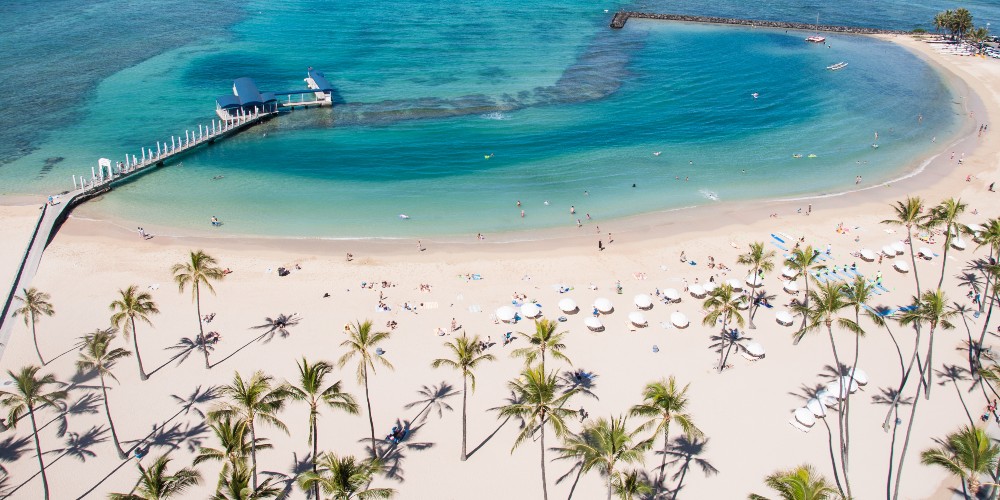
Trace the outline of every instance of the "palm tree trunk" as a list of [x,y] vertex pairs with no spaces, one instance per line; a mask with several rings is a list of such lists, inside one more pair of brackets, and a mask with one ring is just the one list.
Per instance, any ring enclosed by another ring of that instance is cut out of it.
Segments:
[[40,352],[40,351],[37,339],[36,331],[34,314],[29,312],[31,322],[31,326],[34,344],[35,349],[40,361],[44,367],[48,364],[44,360]]
[[[848,467],[850,442],[850,390],[845,397],[844,419],[845,453],[844,467],[846,471]],[[850,374],[851,380],[848,389],[853,382],[855,371],[857,367],[859,359],[860,339],[860,335],[855,334],[855,348],[854,359],[852,364]],[[856,310],[856,325],[859,321],[859,311]]]
[[[846,411],[843,404],[839,409],[838,414],[838,428],[841,462],[844,478],[844,483],[848,498],[852,498],[847,467],[847,452],[844,427],[845,415]],[[835,361],[835,372],[839,377],[841,373],[841,367],[834,337],[832,333],[832,323],[828,321],[827,324],[828,334]],[[843,396],[846,402],[847,396],[849,394],[850,382],[844,387],[843,380],[839,379],[841,392],[838,396]]]
[[[753,299],[754,293],[750,293],[751,299],[749,309],[749,329],[756,329],[755,325],[753,322],[754,314],[759,306],[755,308]],[[758,272],[759,266],[755,266],[753,273],[754,279],[755,284],[756,282],[756,277]]]
[[722,334],[720,337],[721,341],[720,350],[720,361],[718,369],[718,373],[722,373],[724,367],[725,359],[725,345],[727,341],[726,333],[727,325],[727,321],[723,321]]
[[[195,292],[197,317],[199,328],[199,339],[202,344],[204,355],[206,369],[211,369],[211,365],[209,361],[208,345],[207,340],[204,335],[202,317],[200,307],[200,289],[196,280],[193,285]],[[255,480],[255,489],[256,487],[256,478]]]
[[[140,353],[137,341],[137,331],[135,327],[134,317],[130,316],[130,320],[132,328],[132,334],[134,343],[134,347],[138,364],[140,376],[141,380],[146,381],[148,377],[144,370]],[[200,315],[199,318],[200,321]]]
[[661,458],[661,465],[659,470],[657,482],[654,491],[654,496],[659,493],[660,487],[662,486],[665,474],[666,459],[669,448],[669,419],[664,426],[664,446]]
[[378,455],[375,442],[374,427],[371,405],[369,392],[367,372],[367,365],[362,365],[363,369],[363,379],[365,390],[365,394],[367,405],[370,426],[371,438],[371,444],[373,457],[378,459]]
[[37,458],[39,465],[43,485],[44,499],[47,500],[50,498],[49,492],[49,488],[44,464],[38,435],[38,431],[34,415],[32,406],[28,404],[28,409],[33,431],[33,436],[36,447]]
[[[312,471],[315,475],[317,473],[318,449],[318,428],[315,415],[316,410],[312,408],[311,413],[312,411],[310,426],[313,447],[312,454]],[[319,484],[317,482],[314,486],[314,499],[319,500],[320,498]]]
[[[988,295],[989,297],[990,278],[990,274],[987,272],[981,272],[985,275],[986,281],[984,289],[982,296],[983,300],[980,301],[979,306],[979,312],[982,313],[984,309],[985,300]],[[991,245],[990,250],[989,257],[991,260],[994,256],[994,249]]]
[[914,272],[913,273],[915,279],[916,289],[916,296],[920,298],[921,290],[918,273],[915,261],[914,244],[912,240],[912,225],[907,224],[907,231],[909,244],[909,248],[911,257],[911,264]]
[[110,412],[105,381],[103,373],[99,373],[100,378],[104,404],[114,444],[117,452],[120,459],[127,459],[127,454],[122,450]]
[[461,461],[467,461],[467,386],[467,377],[463,372],[463,398],[462,421],[462,440]]
[[[803,298],[802,306],[808,307],[809,293],[809,279],[808,268],[800,272],[804,276],[805,286],[805,294]],[[793,345],[797,345],[801,339],[805,335],[796,335],[793,340]],[[801,329],[800,327],[800,332],[806,328],[807,315],[803,313],[803,321]]]
[[[981,348],[985,340],[985,336],[987,332],[989,325],[992,311],[997,299],[996,293],[990,297],[990,306],[986,312],[986,317],[984,321],[983,326],[979,340],[979,344],[980,348]],[[986,302],[985,294],[980,302],[981,306]],[[987,281],[987,285],[990,283]]]
[[899,489],[901,482],[902,473],[905,456],[908,449],[911,432],[916,412],[920,399],[919,395],[921,386],[924,382],[924,378],[919,378],[917,388],[911,409],[911,413],[906,432],[897,467],[896,476],[892,500],[897,500],[899,495]]
[[613,490],[612,483],[612,478],[611,471],[608,471],[607,484],[607,500],[612,500],[612,494]]
[[943,285],[943,281],[945,276],[945,272],[950,245],[951,239],[951,224],[949,223],[946,227],[946,236],[944,244],[944,249],[942,259],[941,274],[937,288],[937,289],[941,289]]
[[543,410],[541,420],[542,424],[540,427],[541,434],[540,435],[540,444],[541,458],[540,462],[543,491],[543,500],[548,500],[547,493],[547,486],[545,462],[545,431],[544,433],[545,425],[544,426],[545,418],[545,413]]
[[256,491],[258,487],[257,469],[256,448],[256,440],[254,423],[253,421],[254,415],[250,415],[248,419],[248,424],[251,435],[251,451],[252,471],[253,487]]
[[929,399],[932,382],[933,373],[932,370],[932,362],[933,346],[934,334],[936,325],[932,323],[929,333],[929,343],[927,353],[927,358],[925,365],[924,373],[925,373],[927,382],[924,387],[925,395],[925,399]]

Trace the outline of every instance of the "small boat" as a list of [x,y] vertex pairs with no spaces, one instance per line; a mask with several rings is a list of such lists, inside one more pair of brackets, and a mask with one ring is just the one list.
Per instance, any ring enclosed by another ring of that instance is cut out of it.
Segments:
[[874,144],[872,144],[873,149],[876,149],[880,146],[876,143]]
[[801,154],[793,154],[792,157],[795,158],[801,158],[804,156]]
[[811,158],[815,158],[818,156],[815,154],[810,154],[806,157]]
[[757,99],[759,97],[759,93],[755,92],[750,95],[755,99]]
[[405,214],[399,214],[399,218],[402,219],[410,219],[410,216],[409,216]]
[[656,151],[658,152],[653,152],[653,155],[656,156],[660,156],[662,152],[660,151]]
[[827,67],[828,70],[836,71],[844,68],[848,66],[848,63],[844,62],[840,62],[835,64],[834,64]]
[[809,37],[808,36],[805,40],[808,42],[815,43],[824,43],[826,38],[818,35],[814,35]]

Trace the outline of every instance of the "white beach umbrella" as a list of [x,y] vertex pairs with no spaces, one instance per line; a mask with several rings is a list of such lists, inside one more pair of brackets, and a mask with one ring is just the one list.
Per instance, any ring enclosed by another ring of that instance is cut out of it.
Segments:
[[680,328],[686,328],[690,324],[688,319],[683,313],[677,312],[673,312],[670,317],[671,322],[675,327]]
[[637,311],[633,311],[628,314],[629,321],[634,325],[642,327],[647,325],[647,321],[643,314]]
[[903,273],[907,273],[909,270],[909,266],[907,262],[900,260],[895,261],[893,266],[898,272]]
[[639,294],[634,297],[634,302],[637,307],[641,309],[648,309],[652,308],[653,304],[652,298],[646,294]]
[[673,288],[666,288],[662,293],[665,298],[672,302],[679,302],[681,299],[679,292]]
[[599,312],[606,314],[611,313],[614,309],[612,304],[610,300],[602,297],[595,300],[594,307],[598,309]]
[[569,298],[563,298],[558,302],[558,306],[560,310],[566,313],[572,313],[578,311],[578,307],[576,303],[573,299]]
[[962,251],[966,249],[966,242],[960,238],[956,238],[951,241],[951,246],[957,250],[958,250]]
[[765,354],[765,350],[763,346],[757,342],[751,341],[743,345],[744,348],[747,353],[755,357],[763,357]]
[[886,256],[891,257],[895,257],[896,253],[894,249],[890,246],[883,246],[881,250],[882,253]]
[[698,284],[694,284],[689,287],[689,291],[691,295],[697,298],[701,298],[705,296],[706,292],[704,288]]
[[749,286],[757,288],[763,284],[763,280],[761,276],[757,274],[751,274],[746,277],[745,281]]
[[845,386],[848,388],[849,392],[853,394],[857,391],[859,386],[858,382],[851,378],[850,376],[845,375],[840,378],[841,386]]
[[704,288],[707,293],[711,293],[712,292],[719,287],[718,286],[715,282],[705,282]]
[[984,226],[977,224],[969,224],[965,226],[971,231],[975,233],[984,231],[986,229]]
[[816,397],[824,405],[828,407],[832,407],[836,405],[838,400],[830,390],[825,388],[817,392]]
[[778,311],[776,314],[776,321],[780,324],[784,326],[791,326],[794,321],[790,313],[786,311]]
[[502,306],[496,310],[495,314],[497,318],[501,321],[505,322],[509,322],[513,320],[517,312],[512,307],[508,306]]
[[590,330],[595,331],[600,331],[604,329],[604,327],[600,320],[597,317],[589,316],[584,319],[584,323]]
[[906,253],[906,245],[901,241],[896,241],[889,246],[894,250],[897,255],[901,255]]
[[785,266],[782,271],[782,276],[786,277],[787,278],[792,278],[796,277],[799,273],[795,270],[787,266]]
[[783,287],[784,290],[789,293],[794,294],[798,292],[798,288],[796,282],[792,281],[785,281]]
[[742,290],[743,286],[741,282],[739,280],[735,279],[730,279],[725,282],[729,285],[729,286],[733,288],[733,290],[738,291]]
[[535,318],[541,314],[541,307],[536,303],[530,303],[530,302],[522,305],[520,309],[522,316],[529,318]]
[[869,380],[866,372],[859,368],[855,368],[853,374],[853,378],[856,383],[862,386],[867,385]]
[[874,261],[876,258],[876,254],[871,250],[866,248],[861,250],[860,250],[859,254],[863,260],[870,262]]
[[812,427],[816,422],[815,417],[812,411],[805,407],[797,408],[794,414],[795,420],[804,426],[808,427]]
[[820,418],[824,418],[826,415],[826,409],[823,403],[819,399],[815,398],[810,398],[807,402],[805,407],[811,411],[815,417]]
[[925,246],[923,246],[918,249],[918,253],[922,255],[924,259],[929,260],[933,258],[934,251],[929,248]]

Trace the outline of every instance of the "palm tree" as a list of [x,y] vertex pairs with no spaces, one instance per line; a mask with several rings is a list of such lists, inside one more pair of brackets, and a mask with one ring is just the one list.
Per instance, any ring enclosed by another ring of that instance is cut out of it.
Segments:
[[[774,266],[773,259],[776,254],[774,251],[766,251],[763,242],[755,242],[750,244],[748,253],[740,255],[737,260],[737,264],[752,266],[752,276],[758,276],[761,270],[765,272],[769,272],[773,270]],[[749,313],[749,328],[754,329],[753,318],[755,310],[760,306],[755,307],[751,304],[751,309]]]
[[347,347],[348,351],[338,361],[339,366],[344,367],[353,357],[358,357],[357,372],[357,381],[364,384],[371,434],[371,444],[373,456],[378,457],[377,452],[374,431],[374,427],[368,381],[369,369],[375,375],[375,361],[392,370],[392,364],[382,356],[381,348],[377,348],[378,344],[390,338],[390,332],[373,332],[371,319],[364,322],[356,322],[351,325],[348,333],[349,338],[341,343],[341,347]]
[[906,312],[900,317],[900,322],[905,325],[911,324],[915,322],[926,323],[929,329],[927,354],[923,372],[926,377],[925,392],[925,399],[929,399],[932,382],[932,361],[934,338],[934,334],[938,326],[945,330],[955,328],[950,321],[958,312],[950,308],[945,293],[940,289],[932,291],[927,291],[922,294],[914,310]]
[[[860,338],[866,334],[860,327],[860,318],[862,312],[877,325],[885,325],[882,317],[865,309],[873,294],[874,286],[863,277],[859,275],[850,283],[842,286],[841,293],[846,297],[846,306],[854,309],[855,316],[854,323],[859,326],[858,330],[851,330],[854,334],[854,357],[848,374],[853,380],[857,367],[860,350]],[[844,394],[845,445],[849,448],[850,438],[849,428],[850,402],[850,391]]]
[[[224,461],[224,471],[239,464],[245,465],[247,457],[251,454],[251,446],[249,429],[245,421],[225,417],[208,423],[221,447],[219,448],[201,447],[193,462],[194,466],[204,462],[213,461]],[[259,451],[273,448],[264,438],[256,438],[253,446]]]
[[[841,285],[831,282],[818,284],[816,289],[809,291],[808,305],[800,305],[796,308],[807,318],[807,326],[795,334],[798,339],[808,332],[818,330],[822,327],[826,329],[833,354],[835,371],[839,375],[842,364],[840,360],[832,328],[833,324],[837,323],[838,327],[848,330],[857,335],[862,335],[863,331],[856,322],[847,318],[838,317],[842,309],[849,307],[850,303],[842,292]],[[844,483],[846,490],[845,497],[851,498],[851,489],[846,465],[849,453],[844,432],[844,411],[838,411],[838,426],[841,464],[843,465]],[[836,464],[834,464],[835,473],[836,477]]]
[[943,285],[949,250],[952,242],[953,234],[958,235],[968,232],[967,228],[956,220],[966,210],[966,204],[962,203],[960,199],[950,198],[945,200],[931,210],[927,220],[927,227],[941,227],[945,234],[943,255],[942,258],[941,274],[937,288],[940,289]]
[[1000,458],[1000,446],[994,443],[983,429],[967,426],[956,432],[948,435],[942,446],[925,450],[921,454],[921,462],[925,465],[938,466],[958,477],[967,485],[972,498],[977,498],[981,485],[979,478],[984,474],[994,475]]
[[14,299],[22,305],[14,311],[12,317],[22,316],[26,327],[30,323],[35,349],[40,361],[43,365],[47,365],[42,356],[38,344],[36,332],[36,322],[43,316],[53,316],[55,312],[53,306],[49,301],[50,295],[40,291],[34,287],[22,289],[22,296],[15,295]]
[[639,471],[634,470],[630,470],[616,475],[613,481],[613,487],[620,500],[633,500],[638,496],[644,498],[654,493],[654,489],[644,480]]
[[964,37],[966,33],[973,29],[973,16],[966,8],[957,8],[951,19],[953,29],[958,35],[960,39]]
[[340,457],[332,453],[324,453],[320,459],[320,471],[312,471],[304,473],[299,479],[299,485],[304,490],[314,489],[328,495],[331,500],[349,500],[355,498],[361,500],[381,498],[390,498],[397,492],[390,488],[368,488],[374,477],[381,469],[378,459],[360,460],[352,456]]
[[950,10],[946,12],[941,12],[935,15],[933,19],[933,25],[936,32],[947,28],[949,21],[948,17],[946,17],[950,14]]
[[[298,387],[288,384],[291,397],[297,401],[304,401],[308,403],[310,408],[309,419],[309,442],[313,445],[312,464],[312,473],[317,472],[318,449],[318,426],[319,406],[322,404],[332,409],[345,411],[350,414],[358,414],[358,405],[350,394],[343,391],[341,380],[324,387],[325,378],[333,370],[333,366],[325,361],[321,361],[311,364],[303,357],[301,362],[297,362],[300,376]],[[315,492],[315,498],[320,498],[318,488]]]
[[210,500],[259,500],[278,497],[281,493],[282,489],[273,485],[274,478],[270,477],[266,479],[259,485],[250,486],[252,473],[247,469],[245,464],[240,463],[228,469],[224,468],[220,475],[220,479],[216,491]]
[[[216,293],[211,282],[222,280],[225,276],[223,270],[215,265],[218,261],[201,250],[190,252],[189,260],[172,266],[172,272],[174,276],[174,281],[178,284],[179,292],[183,293],[186,287],[190,284],[192,291],[192,298],[196,305],[196,311],[199,328],[199,342],[205,342],[202,318],[200,306],[200,289],[203,284],[212,294]],[[209,350],[204,348],[205,364],[207,369],[211,368],[209,361]]]
[[284,407],[284,400],[290,396],[290,391],[283,385],[272,387],[273,378],[258,370],[246,383],[239,373],[235,373],[233,383],[222,387],[220,392],[227,400],[208,413],[209,420],[215,422],[225,419],[241,420],[246,423],[250,433],[251,469],[254,489],[258,489],[256,452],[257,448],[256,430],[255,425],[258,421],[275,427],[287,433],[287,428],[283,422],[277,418],[277,413]]
[[[804,277],[805,283],[804,291],[805,293],[805,304],[808,304],[809,297],[810,271],[816,267],[818,253],[811,245],[804,248],[798,247],[793,249],[790,256],[785,260],[785,265],[799,274]],[[792,343],[796,346],[802,337],[796,337]],[[806,318],[803,316],[802,330],[806,325]]]
[[121,447],[110,412],[105,377],[109,377],[116,381],[119,381],[112,371],[118,360],[130,356],[132,353],[122,348],[112,348],[110,345],[115,336],[114,331],[110,329],[97,329],[92,333],[84,336],[80,356],[76,364],[77,369],[81,374],[92,371],[97,373],[101,382],[102,396],[111,431],[114,444],[120,459],[125,459],[128,455]]
[[131,335],[133,339],[135,352],[138,364],[141,380],[147,380],[148,376],[144,371],[138,344],[135,322],[137,318],[147,324],[151,325],[150,315],[160,313],[150,294],[146,292],[138,292],[137,285],[132,285],[124,290],[119,290],[120,298],[112,302],[109,307],[113,314],[111,318],[111,325],[122,332],[126,339]]
[[136,462],[140,473],[139,483],[133,493],[113,493],[108,497],[112,500],[165,500],[179,496],[192,486],[201,484],[201,476],[196,470],[189,468],[183,468],[173,475],[167,474],[167,467],[171,459],[164,455],[157,458],[149,468],[144,468],[141,463]]
[[907,228],[907,239],[910,243],[909,247],[910,251],[911,261],[918,297],[921,293],[921,289],[916,264],[912,233],[914,227],[921,228],[926,217],[922,214],[923,210],[923,200],[918,197],[908,197],[904,201],[898,202],[893,206],[895,213],[895,218],[881,221],[884,224],[903,226]]
[[515,357],[524,357],[526,366],[532,364],[535,360],[540,358],[543,372],[547,353],[551,354],[555,358],[564,360],[568,363],[573,364],[561,351],[567,347],[562,343],[565,332],[555,332],[559,324],[555,321],[544,319],[535,322],[535,332],[531,335],[520,332],[517,333],[525,338],[531,345],[527,347],[516,349],[510,354]]
[[614,491],[613,480],[619,473],[616,468],[619,463],[630,464],[643,462],[645,452],[651,444],[652,439],[637,441],[636,436],[642,431],[642,427],[629,432],[626,425],[627,417],[617,417],[609,420],[602,417],[585,425],[580,435],[571,435],[566,439],[562,448],[555,448],[562,458],[579,460],[582,474],[596,468],[606,479],[608,500],[610,500]]
[[0,404],[8,409],[7,423],[11,428],[15,427],[18,421],[25,411],[29,414],[39,467],[43,483],[44,499],[49,500],[49,490],[35,416],[35,412],[39,405],[58,407],[68,394],[65,390],[47,391],[46,386],[58,384],[52,373],[37,377],[40,367],[30,365],[22,368],[18,373],[8,370],[7,374],[14,383],[14,388],[10,390],[0,388]]
[[450,367],[460,371],[463,378],[462,442],[462,448],[460,458],[463,462],[467,459],[467,398],[469,391],[468,381],[471,381],[471,390],[475,391],[476,383],[473,371],[478,364],[488,361],[494,361],[495,357],[491,354],[483,354],[479,347],[481,338],[477,335],[470,339],[463,334],[463,337],[456,338],[454,342],[444,342],[451,352],[451,358],[436,358],[432,363],[432,368],[438,368],[442,366]]
[[[740,328],[746,323],[740,311],[740,307],[746,300],[744,296],[735,293],[731,285],[723,284],[712,291],[703,304],[703,308],[707,313],[703,321],[704,326],[711,326],[715,324],[721,319],[723,333],[727,332],[729,323],[734,320]],[[723,371],[725,361],[730,351],[723,345],[720,348],[720,361],[718,369],[719,374]]]
[[514,442],[511,453],[527,440],[532,438],[536,431],[540,432],[541,469],[544,500],[547,500],[546,462],[545,457],[545,428],[550,426],[557,437],[561,437],[567,433],[565,418],[576,412],[565,407],[565,405],[578,389],[573,386],[563,391],[563,385],[554,371],[545,374],[540,365],[535,367],[525,367],[519,378],[509,382],[508,386],[513,394],[512,402],[499,408],[500,417],[514,417],[522,420],[524,425]]
[[[780,471],[770,475],[765,480],[765,485],[776,491],[782,500],[833,500],[843,498],[834,488],[830,486],[826,479],[817,473],[811,465],[802,465],[787,471]],[[767,498],[756,494],[750,494],[750,500],[768,500]]]
[[630,415],[650,419],[639,428],[646,430],[653,428],[653,437],[662,432],[664,443],[661,463],[655,488],[658,493],[663,481],[670,440],[669,432],[671,423],[676,422],[688,438],[693,439],[703,436],[702,432],[695,424],[692,416],[686,412],[688,402],[687,393],[689,385],[679,388],[674,375],[666,379],[648,383],[643,390],[643,402],[633,406],[630,410]]

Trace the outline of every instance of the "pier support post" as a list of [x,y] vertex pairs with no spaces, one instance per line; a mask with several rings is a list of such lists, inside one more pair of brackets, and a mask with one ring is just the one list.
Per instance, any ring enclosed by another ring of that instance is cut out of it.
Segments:
[[136,159],[135,155],[132,155],[132,164],[134,165],[136,163]]
[[175,137],[173,136],[171,136],[171,151],[173,151],[175,147]]
[[95,177],[96,179],[96,174],[95,169],[92,165],[92,181]]
[[76,176],[74,175],[72,176],[73,180],[74,190],[78,189],[77,188],[77,183]]

